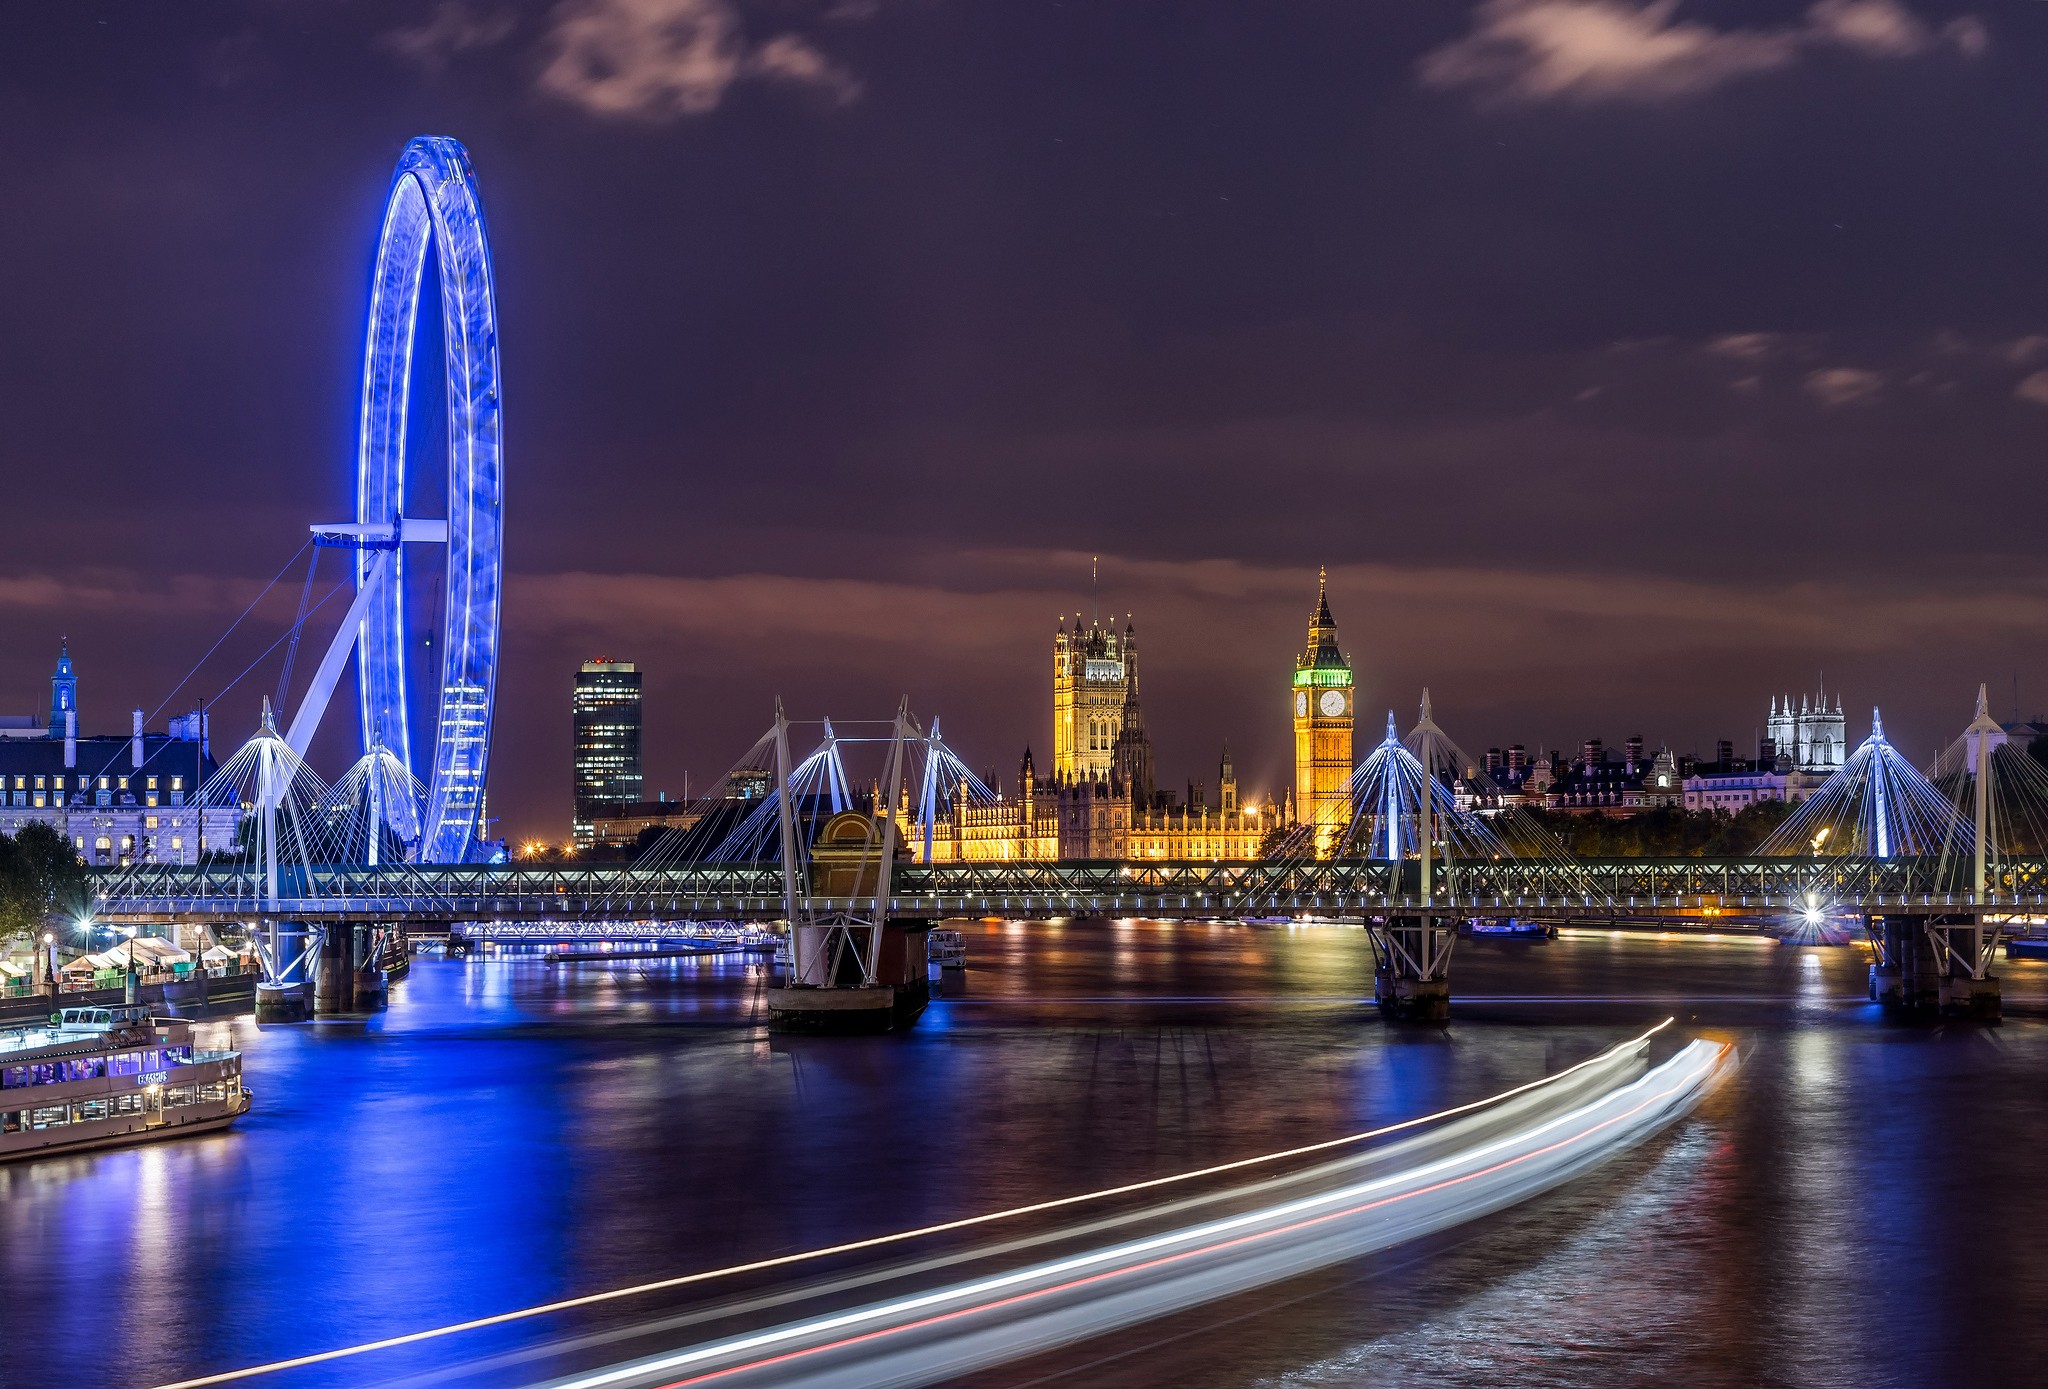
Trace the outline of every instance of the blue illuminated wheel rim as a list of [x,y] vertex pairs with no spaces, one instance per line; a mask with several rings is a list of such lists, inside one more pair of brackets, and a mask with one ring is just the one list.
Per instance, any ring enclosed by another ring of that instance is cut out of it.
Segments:
[[[367,327],[359,441],[357,522],[387,526],[404,511],[408,398],[416,324],[429,246],[436,252],[445,350],[449,481],[446,581],[441,621],[441,679],[430,762],[413,758],[406,660],[404,545],[393,554],[390,581],[364,620],[358,659],[363,746],[382,741],[427,787],[418,855],[421,862],[466,862],[480,838],[495,682],[502,585],[502,465],[496,316],[484,215],[468,153],[454,138],[421,135],[407,144],[393,179],[379,240]],[[357,586],[365,584],[377,555],[366,550],[358,555]]]

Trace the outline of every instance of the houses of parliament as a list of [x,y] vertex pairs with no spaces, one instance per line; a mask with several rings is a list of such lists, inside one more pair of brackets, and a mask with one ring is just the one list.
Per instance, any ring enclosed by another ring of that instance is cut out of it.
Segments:
[[1295,778],[1279,805],[1244,806],[1227,744],[1221,752],[1213,805],[1204,782],[1191,782],[1184,797],[1159,789],[1141,707],[1138,640],[1134,625],[1063,619],[1052,642],[1053,733],[1051,762],[1042,775],[1029,748],[1023,755],[1014,792],[994,805],[971,805],[962,787],[933,835],[934,861],[1252,859],[1260,856],[1271,836],[1300,822],[1316,825],[1318,842],[1339,831],[1348,815],[1348,782],[1352,769],[1354,710],[1353,669],[1342,651],[1323,585],[1289,684],[1295,751]]

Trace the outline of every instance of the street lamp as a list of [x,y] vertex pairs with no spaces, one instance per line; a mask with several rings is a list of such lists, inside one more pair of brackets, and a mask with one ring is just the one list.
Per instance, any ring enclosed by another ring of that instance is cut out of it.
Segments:
[[136,972],[135,951],[135,941],[139,927],[129,926],[121,929],[127,940],[126,963],[126,976],[124,992],[124,1004],[133,1005],[138,1002],[139,989]]

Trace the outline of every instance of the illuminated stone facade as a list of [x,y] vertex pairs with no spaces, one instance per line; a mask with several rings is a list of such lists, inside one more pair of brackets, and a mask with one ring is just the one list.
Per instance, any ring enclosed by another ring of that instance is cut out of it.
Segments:
[[1121,634],[1094,621],[1084,629],[1076,616],[1071,630],[1063,622],[1054,640],[1054,776],[1077,782],[1104,780],[1113,774],[1139,783],[1141,800],[1151,792],[1151,754],[1137,706],[1137,645],[1134,629],[1128,622]]
[[1295,754],[1294,810],[1303,823],[1316,825],[1318,853],[1328,853],[1351,819],[1349,782],[1353,769],[1353,739],[1355,700],[1353,668],[1338,644],[1337,630],[1328,604],[1326,578],[1319,585],[1318,606],[1309,626],[1304,653],[1297,659],[1291,687]]
[[[1028,750],[1020,767],[1017,792],[992,805],[971,805],[965,785],[958,787],[933,828],[933,862],[1104,860],[1254,859],[1280,819],[1274,807],[1241,808],[1233,768],[1226,749],[1219,775],[1220,805],[1213,809],[1204,804],[1147,809],[1136,804],[1129,785],[1115,772],[1100,779],[1037,778]],[[906,809],[901,829],[913,856],[921,856],[922,846]]]
[[1782,706],[1776,696],[1772,698],[1766,733],[1778,753],[1788,756],[1795,770],[1810,773],[1830,773],[1840,768],[1846,757],[1846,719],[1838,697],[1832,709],[1828,707],[1824,691],[1815,698],[1802,695],[1796,713],[1790,695],[1783,696]]

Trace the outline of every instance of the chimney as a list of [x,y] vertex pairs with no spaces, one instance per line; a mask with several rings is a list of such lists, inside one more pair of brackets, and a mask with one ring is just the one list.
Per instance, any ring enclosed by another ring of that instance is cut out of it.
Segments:
[[143,766],[145,758],[144,745],[144,711],[138,708],[133,711],[130,753],[132,768],[138,770]]
[[77,718],[75,709],[65,710],[65,727],[64,764],[67,769],[75,768],[77,761]]

